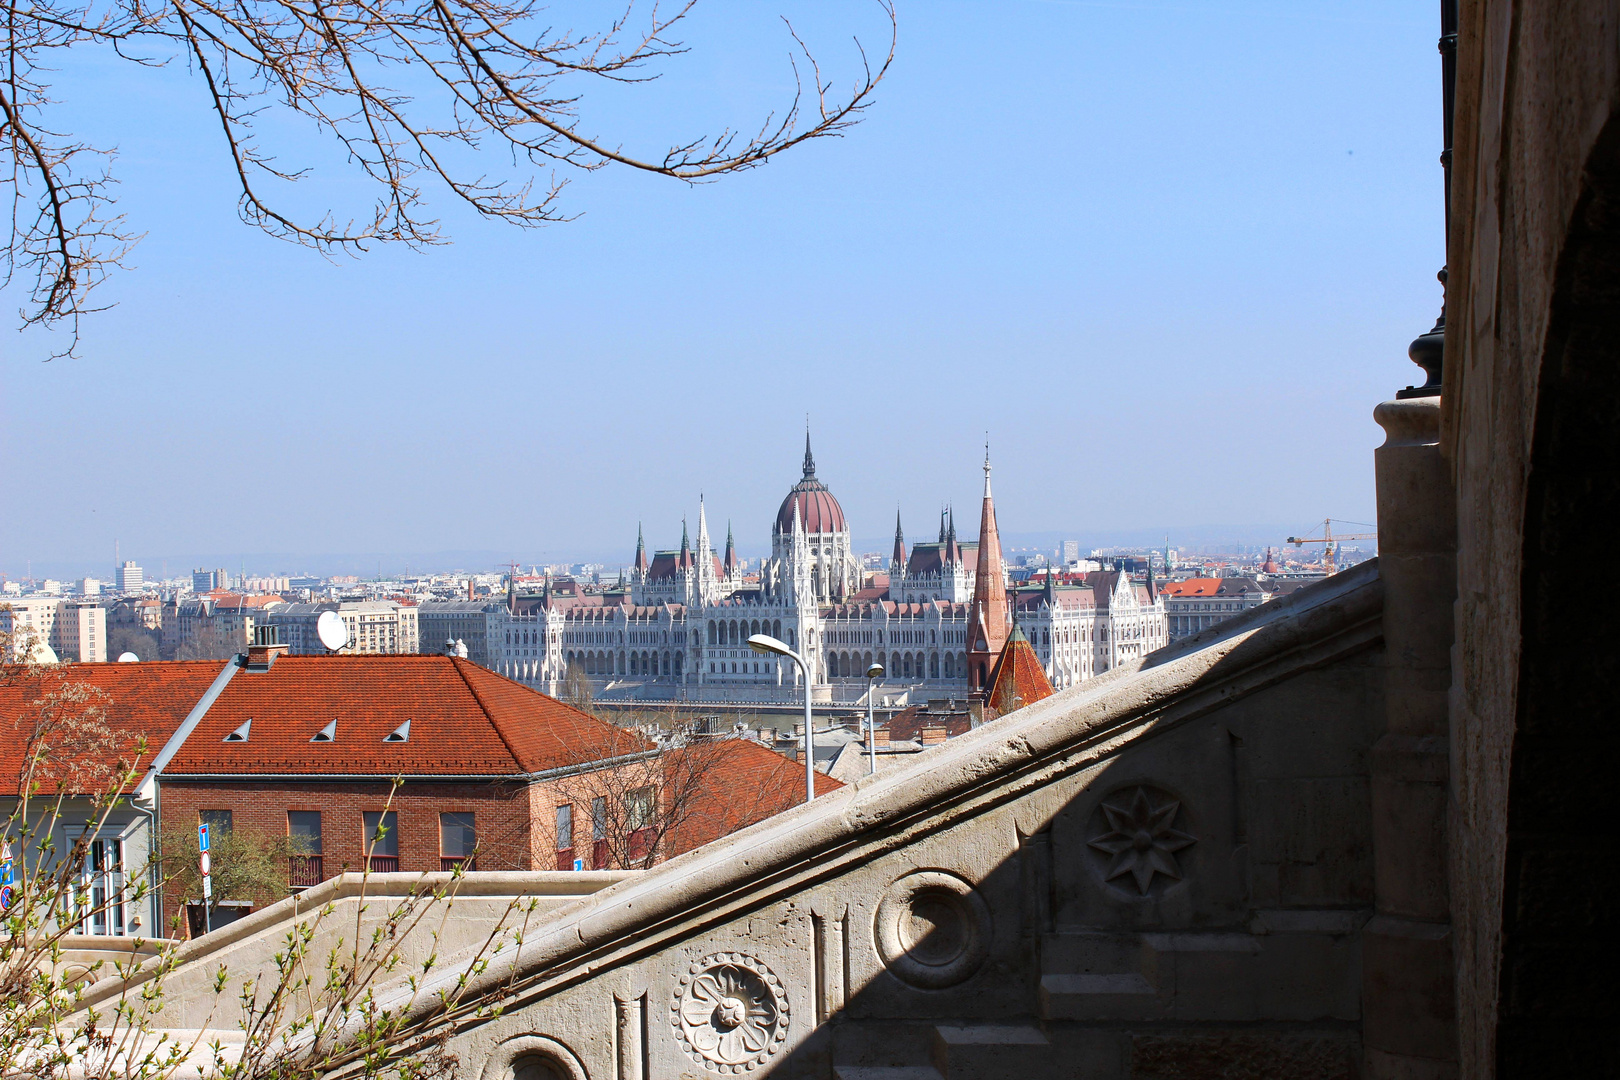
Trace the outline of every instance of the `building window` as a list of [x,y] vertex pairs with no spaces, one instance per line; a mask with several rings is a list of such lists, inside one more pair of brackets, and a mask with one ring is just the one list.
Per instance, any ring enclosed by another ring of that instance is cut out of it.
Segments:
[[471,812],[445,812],[440,814],[441,871],[451,871],[459,867],[469,870],[476,869],[474,864],[476,845],[475,815]]
[[363,841],[368,861],[367,867],[370,872],[393,872],[399,870],[399,842],[396,811],[367,811],[363,813],[364,831]]
[[232,811],[215,809],[213,810],[199,810],[199,822],[209,827],[210,838],[232,832]]
[[309,888],[324,881],[321,816],[320,811],[289,811],[287,815],[290,852],[288,882],[290,888],[297,889]]
[[591,807],[592,817],[593,869],[604,869],[608,861],[608,815],[607,800],[604,795],[593,798]]

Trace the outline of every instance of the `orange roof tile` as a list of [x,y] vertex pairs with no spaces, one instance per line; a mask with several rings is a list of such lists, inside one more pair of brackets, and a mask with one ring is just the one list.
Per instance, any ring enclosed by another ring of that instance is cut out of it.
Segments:
[[[805,801],[805,766],[751,740],[728,738],[704,741],[669,752],[665,767],[671,774],[691,777],[684,818],[671,832],[668,854],[672,857],[732,833]],[[846,786],[838,780],[819,773],[815,774],[815,790],[817,797]],[[666,806],[671,800],[666,790]]]
[[[582,764],[631,750],[651,748],[648,742],[563,703],[463,659],[439,655],[278,656],[267,671],[239,670],[164,770],[165,777],[218,774],[360,776],[516,776]],[[226,742],[226,737],[251,719],[246,741]],[[331,741],[312,742],[312,737],[335,720]],[[401,741],[385,741],[408,720],[408,737]]]
[[[154,758],[222,670],[223,661],[189,661],[59,665],[21,670],[0,683],[0,792],[16,795],[31,747],[50,746],[44,765],[35,774],[41,782],[39,793],[103,794],[129,770],[135,771],[130,786],[137,783]],[[144,736],[145,751],[136,753]]]
[[1015,624],[1013,632],[1004,645],[991,674],[988,703],[999,717],[1050,696],[1054,691],[1034,650],[1021,629]]

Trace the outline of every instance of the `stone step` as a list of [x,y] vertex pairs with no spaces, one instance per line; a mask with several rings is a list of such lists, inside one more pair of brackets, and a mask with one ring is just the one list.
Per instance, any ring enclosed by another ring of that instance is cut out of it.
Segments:
[[1042,977],[1040,987],[1041,1016],[1046,1019],[1104,1020],[1135,1020],[1159,1018],[1166,1014],[1167,1003],[1163,994],[1140,973],[1112,974],[1049,974]]
[[985,1024],[960,1026],[940,1025],[935,1028],[933,1052],[935,1067],[944,1080],[1001,1080],[1008,1077],[1046,1076],[1052,1065],[1052,1048],[1044,1033],[1030,1025]]
[[931,1066],[896,1066],[882,1067],[860,1066],[834,1066],[833,1072],[834,1080],[943,1080],[940,1073]]

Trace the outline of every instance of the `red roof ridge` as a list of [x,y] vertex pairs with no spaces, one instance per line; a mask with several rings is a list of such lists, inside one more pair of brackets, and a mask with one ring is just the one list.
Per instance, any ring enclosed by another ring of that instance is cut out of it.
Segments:
[[516,764],[521,768],[527,770],[529,764],[521,758],[509,740],[501,724],[497,722],[487,702],[475,687],[457,662],[460,657],[446,657],[491,725]]

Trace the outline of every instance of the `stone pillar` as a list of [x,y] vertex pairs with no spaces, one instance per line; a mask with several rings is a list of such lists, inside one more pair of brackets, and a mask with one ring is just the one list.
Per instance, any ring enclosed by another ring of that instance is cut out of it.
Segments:
[[1370,760],[1376,911],[1363,933],[1363,1024],[1366,1076],[1374,1080],[1440,1080],[1457,1076],[1454,976],[1446,869],[1446,819],[1448,764],[1448,699],[1456,575],[1455,496],[1439,444],[1440,397],[1388,401],[1375,408],[1375,419],[1386,431],[1386,442],[1375,451],[1380,573],[1384,588],[1385,708]]

